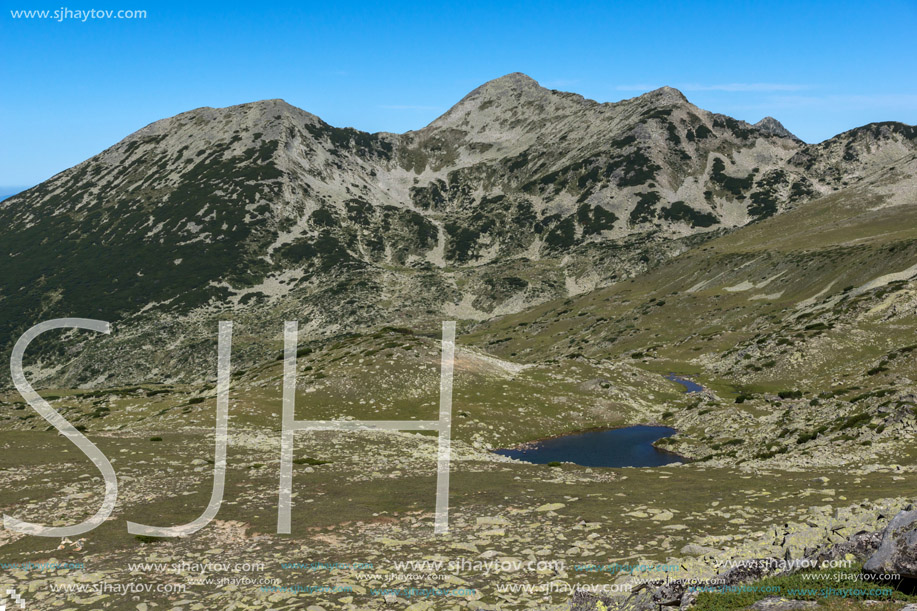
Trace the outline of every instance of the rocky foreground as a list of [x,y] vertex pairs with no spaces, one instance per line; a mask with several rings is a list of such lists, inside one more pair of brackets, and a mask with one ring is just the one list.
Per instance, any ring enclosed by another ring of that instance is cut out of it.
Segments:
[[[910,502],[898,513],[892,513],[905,501],[885,499],[878,510],[861,505],[818,517],[803,525],[795,524],[773,529],[774,538],[753,543],[742,551],[757,550],[758,555],[736,562],[736,549],[723,554],[702,545],[687,545],[681,551],[701,556],[682,564],[693,577],[670,580],[633,580],[636,585],[627,595],[612,597],[576,592],[571,607],[573,611],[589,611],[613,609],[648,610],[663,607],[695,608],[701,592],[749,592],[766,589],[751,585],[769,577],[784,577],[811,571],[816,568],[838,567],[863,570],[852,579],[863,581],[863,593],[852,603],[869,607],[889,602],[891,596],[881,600],[870,600],[869,584],[883,584],[899,591],[913,594],[917,571],[917,511]],[[831,599],[830,593],[791,591],[773,597],[774,591],[763,592],[750,607],[757,610],[788,611],[820,606],[815,598]],[[917,609],[917,604],[902,602],[890,608]],[[729,566],[726,570],[709,575],[710,567]],[[838,587],[832,597],[847,597]],[[731,561],[721,562],[725,556],[732,556]]]
[[[910,470],[854,474],[838,470],[815,473],[710,468],[694,464],[644,469],[591,469],[570,465],[552,467],[509,461],[457,440],[450,493],[450,533],[432,536],[435,439],[413,434],[317,433],[298,438],[295,458],[292,536],[276,535],[279,438],[269,431],[236,432],[231,439],[225,500],[213,524],[191,537],[168,540],[137,539],[126,532],[124,520],[163,525],[183,523],[198,516],[210,497],[212,442],[208,435],[164,430],[141,437],[123,432],[95,436],[119,474],[119,501],[111,520],[75,542],[11,536],[0,540],[0,563],[78,563],[82,568],[0,567],[0,578],[26,597],[30,609],[292,609],[331,610],[402,609],[567,610],[574,591],[607,586],[617,589],[613,597],[589,601],[625,605],[652,604],[662,580],[708,579],[752,558],[804,559],[859,534],[882,531],[914,499],[897,496],[916,482]],[[49,524],[90,512],[98,505],[99,485],[72,456],[66,441],[50,433],[15,431],[0,435],[1,509],[5,514]],[[125,594],[91,590],[97,584],[122,587],[142,583],[174,590]],[[601,568],[616,563],[653,570],[607,571]],[[675,589],[666,601],[679,605],[686,592]],[[91,588],[82,592],[60,592],[62,587]]]

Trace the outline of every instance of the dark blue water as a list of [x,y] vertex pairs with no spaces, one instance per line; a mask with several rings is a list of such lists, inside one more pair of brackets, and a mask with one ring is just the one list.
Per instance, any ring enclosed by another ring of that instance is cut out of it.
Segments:
[[674,434],[676,430],[668,427],[639,425],[624,428],[573,434],[534,443],[529,449],[503,449],[494,451],[502,455],[536,464],[546,464],[552,462],[570,462],[580,465],[592,467],[654,467],[668,464],[686,462],[683,458],[675,454],[664,452],[654,447],[651,443]]
[[673,374],[668,374],[666,378],[685,387],[687,393],[700,392],[704,390],[703,386],[700,385],[686,377]]

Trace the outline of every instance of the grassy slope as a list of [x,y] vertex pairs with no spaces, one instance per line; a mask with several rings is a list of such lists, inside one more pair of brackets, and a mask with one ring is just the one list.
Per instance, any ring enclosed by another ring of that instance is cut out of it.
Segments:
[[[532,363],[630,363],[647,372],[693,374],[713,392],[707,397],[682,401],[674,422],[688,430],[682,450],[699,457],[711,455],[711,446],[750,435],[756,429],[771,436],[783,430],[788,443],[773,448],[762,439],[753,439],[738,456],[747,459],[773,451],[795,453],[794,441],[827,425],[831,443],[870,445],[877,441],[869,431],[912,419],[915,359],[915,273],[899,274],[917,264],[917,209],[905,194],[904,205],[890,205],[887,199],[852,188],[711,241],[636,279],[575,298],[557,301],[480,326],[462,340],[502,357]],[[862,414],[859,427],[845,426],[847,419]],[[659,405],[657,417],[668,407]]]

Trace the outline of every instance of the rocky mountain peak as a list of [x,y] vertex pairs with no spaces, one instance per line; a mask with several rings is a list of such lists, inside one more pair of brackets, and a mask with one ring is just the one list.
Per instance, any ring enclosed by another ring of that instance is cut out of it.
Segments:
[[766,116],[758,122],[754,124],[754,127],[765,133],[782,137],[786,137],[798,140],[798,138],[783,126],[779,121],[772,117]]
[[661,105],[675,105],[689,103],[687,99],[682,92],[677,89],[668,86],[664,86],[642,95],[639,99],[648,101],[654,104]]
[[491,114],[500,114],[522,106],[543,103],[552,95],[551,91],[542,87],[532,78],[522,73],[516,72],[487,82],[471,91],[454,106],[430,125],[430,127],[454,127],[467,122],[470,115],[480,115],[489,109]]
[[192,131],[199,135],[209,134],[215,137],[230,137],[236,129],[269,132],[272,124],[292,123],[301,124],[311,124],[322,123],[318,117],[281,99],[269,99],[218,108],[204,106],[152,123],[133,134],[128,138],[166,135],[174,135],[185,129]]
[[511,93],[519,94],[524,93],[536,93],[547,92],[547,90],[541,87],[536,80],[520,72],[514,72],[489,81],[478,87],[468,94],[465,99],[476,97],[496,97]]

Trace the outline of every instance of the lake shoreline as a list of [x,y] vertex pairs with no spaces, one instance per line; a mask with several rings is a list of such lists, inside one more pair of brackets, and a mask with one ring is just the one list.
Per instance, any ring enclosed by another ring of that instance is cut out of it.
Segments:
[[[634,429],[634,434],[647,433],[636,429],[645,428],[658,429],[659,436],[651,441],[646,439],[629,441],[625,438],[624,444],[634,444],[627,446],[632,451],[640,445],[651,447],[656,454],[673,457],[680,464],[687,464],[693,462],[691,458],[679,454],[671,450],[656,445],[657,442],[678,433],[678,429],[660,423],[640,424],[627,424],[609,427],[592,427],[545,437],[521,443],[508,448],[495,448],[489,451],[496,454],[532,464],[547,464],[551,462],[569,463],[592,468],[623,468],[636,466],[641,467],[662,466],[649,463],[641,465],[586,464],[587,461],[593,461],[596,455],[602,456],[602,460],[606,461],[615,455],[603,454],[603,450],[593,449],[594,454],[589,455],[585,460],[574,455],[573,458],[534,462],[516,454],[524,454],[528,452],[558,452],[558,447],[551,448],[544,445],[554,441],[561,441],[569,438]],[[586,440],[582,450],[589,450],[589,442],[594,444],[596,440]]]
[[590,433],[618,430],[637,426],[662,427],[672,428],[677,432],[681,432],[666,424],[655,422],[649,423],[639,423],[625,424],[613,426],[597,426],[573,430],[561,433],[546,436],[520,443],[514,446],[503,448],[494,448],[488,451],[495,452],[499,450],[514,451],[520,451],[530,449],[536,444],[565,437]]

